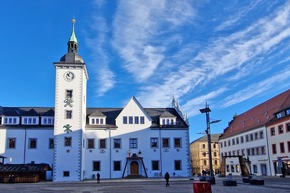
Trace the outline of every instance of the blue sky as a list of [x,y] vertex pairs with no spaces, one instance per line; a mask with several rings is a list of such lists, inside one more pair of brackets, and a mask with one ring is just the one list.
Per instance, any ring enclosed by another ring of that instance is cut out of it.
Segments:
[[41,106],[54,107],[54,95],[55,73],[53,62],[57,62],[67,51],[67,44],[72,28],[71,18],[76,18],[75,30],[79,45],[79,53],[85,61],[89,72],[87,107],[123,107],[133,95],[145,107],[168,107],[174,94],[177,98],[184,112],[188,114],[190,125],[190,141],[202,136],[195,134],[205,130],[205,115],[199,112],[199,108],[204,108],[206,101],[211,106],[211,119],[223,119],[220,123],[211,126],[211,133],[222,132],[234,115],[241,113],[288,89],[290,84],[290,1],[278,0],[267,1],[263,0],[248,1],[232,0],[217,1],[211,0],[130,0],[107,1],[103,0],[24,0],[26,1],[11,0],[0,3],[0,47],[1,53],[0,106],[23,106],[36,107]]

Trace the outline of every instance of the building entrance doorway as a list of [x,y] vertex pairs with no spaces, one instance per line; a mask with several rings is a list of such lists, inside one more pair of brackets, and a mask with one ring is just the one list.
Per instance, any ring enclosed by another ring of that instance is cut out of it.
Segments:
[[262,175],[266,176],[267,174],[267,168],[266,164],[261,164],[261,171]]
[[130,174],[133,175],[138,175],[139,173],[139,165],[137,161],[132,161],[130,164]]

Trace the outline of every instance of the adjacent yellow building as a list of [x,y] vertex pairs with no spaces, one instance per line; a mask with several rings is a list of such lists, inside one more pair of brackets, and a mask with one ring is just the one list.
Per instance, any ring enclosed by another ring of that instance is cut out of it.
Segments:
[[[207,172],[209,172],[209,163],[208,146],[208,142],[207,135],[206,135],[202,137],[192,142],[191,141],[190,148],[191,166],[193,176],[194,175],[201,174],[203,170]],[[220,134],[211,134],[211,138],[212,158],[212,162],[213,170],[214,174],[218,173],[220,169],[220,161],[219,152],[218,141]]]

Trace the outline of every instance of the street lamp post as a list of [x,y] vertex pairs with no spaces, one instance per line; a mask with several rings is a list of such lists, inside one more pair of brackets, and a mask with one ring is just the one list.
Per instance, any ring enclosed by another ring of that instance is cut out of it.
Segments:
[[211,184],[215,184],[215,178],[213,174],[212,157],[211,140],[210,124],[216,123],[221,121],[220,120],[210,121],[209,112],[211,112],[211,109],[210,109],[208,104],[206,102],[206,107],[200,110],[201,113],[205,113],[206,115],[206,129],[205,131],[207,135],[208,147],[209,162],[210,176],[209,180]]

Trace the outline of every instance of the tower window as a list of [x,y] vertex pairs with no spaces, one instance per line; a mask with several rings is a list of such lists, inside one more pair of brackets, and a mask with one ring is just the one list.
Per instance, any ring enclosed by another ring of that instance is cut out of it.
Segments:
[[73,94],[73,90],[66,90],[66,98],[72,98]]
[[66,119],[71,119],[72,117],[72,110],[66,110]]
[[72,138],[70,137],[65,137],[64,140],[64,146],[71,146],[72,140]]

